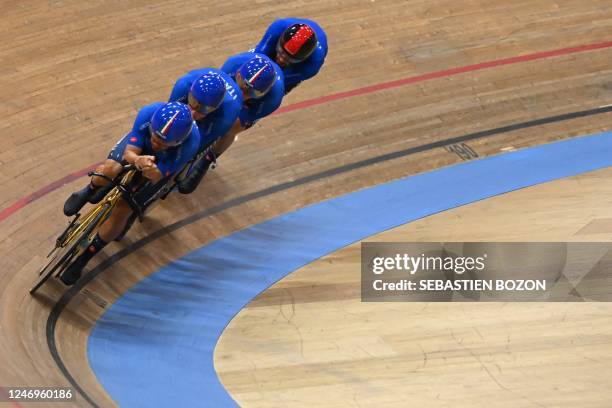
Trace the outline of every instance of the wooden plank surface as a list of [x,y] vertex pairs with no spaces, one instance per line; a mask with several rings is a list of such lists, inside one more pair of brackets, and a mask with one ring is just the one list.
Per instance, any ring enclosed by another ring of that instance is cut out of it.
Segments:
[[[422,302],[361,303],[360,243],[355,243],[314,262],[284,278],[254,300],[232,320],[216,347],[215,366],[224,385],[242,406],[387,406],[466,407],[483,406],[506,407],[605,407],[612,403],[608,388],[612,381],[612,303],[444,303]],[[368,242],[577,241],[611,242],[612,228],[580,233],[584,226],[612,215],[608,197],[612,192],[612,170],[607,169],[516,191],[432,216],[368,238]]]

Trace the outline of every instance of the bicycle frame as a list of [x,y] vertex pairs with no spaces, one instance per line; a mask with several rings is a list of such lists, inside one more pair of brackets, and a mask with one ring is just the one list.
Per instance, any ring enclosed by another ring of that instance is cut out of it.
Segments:
[[[46,258],[52,258],[42,268],[39,273],[39,277],[36,283],[30,290],[30,294],[34,294],[52,275],[59,276],[72,261],[86,250],[94,233],[108,218],[120,198],[124,199],[138,216],[142,220],[142,209],[132,196],[130,185],[137,171],[133,165],[124,166],[121,173],[113,179],[103,174],[89,172],[89,176],[96,176],[106,179],[114,186],[103,199],[81,218],[80,214],[76,215],[64,232],[56,240],[55,247]],[[115,181],[120,178],[119,182]]]
[[62,248],[69,244],[90,225],[91,221],[95,219],[102,211],[105,214],[99,219],[98,226],[106,220],[121,197],[128,197],[128,203],[137,213],[141,218],[142,214],[136,203],[131,199],[131,194],[127,191],[126,187],[131,181],[135,175],[136,171],[130,168],[130,166],[125,167],[129,169],[119,183],[100,173],[90,173],[89,176],[98,176],[106,179],[117,185],[107,194],[105,198],[85,215],[82,220],[76,228],[70,232],[60,245]]

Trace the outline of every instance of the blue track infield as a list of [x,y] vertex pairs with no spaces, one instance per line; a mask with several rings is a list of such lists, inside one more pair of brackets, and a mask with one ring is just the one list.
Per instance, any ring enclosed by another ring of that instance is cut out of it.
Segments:
[[612,166],[612,131],[540,146],[460,164],[379,185],[315,204],[250,227],[204,246],[169,264],[136,285],[115,302],[97,322],[89,337],[88,352],[91,367],[112,398],[123,407],[216,407],[237,406],[217,378],[213,363],[214,347],[222,332],[233,317],[257,295],[274,283],[299,268],[343,247],[377,233],[436,213],[525,187]]

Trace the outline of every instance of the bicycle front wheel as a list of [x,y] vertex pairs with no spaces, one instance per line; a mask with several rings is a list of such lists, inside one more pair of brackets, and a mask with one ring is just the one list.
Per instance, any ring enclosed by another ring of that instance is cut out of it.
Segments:
[[69,266],[72,261],[86,249],[93,237],[94,233],[102,222],[106,219],[110,209],[110,203],[106,203],[94,209],[96,213],[93,217],[89,217],[88,225],[84,226],[76,238],[71,240],[71,242],[64,247],[57,248],[57,250],[50,261],[40,270],[38,279],[34,286],[29,290],[30,294],[34,294],[55,272],[56,276],[60,274]]

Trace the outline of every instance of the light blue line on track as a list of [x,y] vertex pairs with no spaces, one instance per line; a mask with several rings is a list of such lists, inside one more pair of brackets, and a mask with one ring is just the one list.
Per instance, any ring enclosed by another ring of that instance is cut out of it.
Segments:
[[160,269],[124,294],[98,321],[89,337],[88,352],[90,364],[103,386],[122,407],[214,407],[237,406],[218,380],[213,364],[214,346],[229,321],[253,298],[275,282],[297,269],[331,252],[385,230],[446,210],[521,188],[606,167],[612,166],[612,133],[608,132],[540,146],[461,164],[383,184],[309,206],[248,228],[213,242]]

